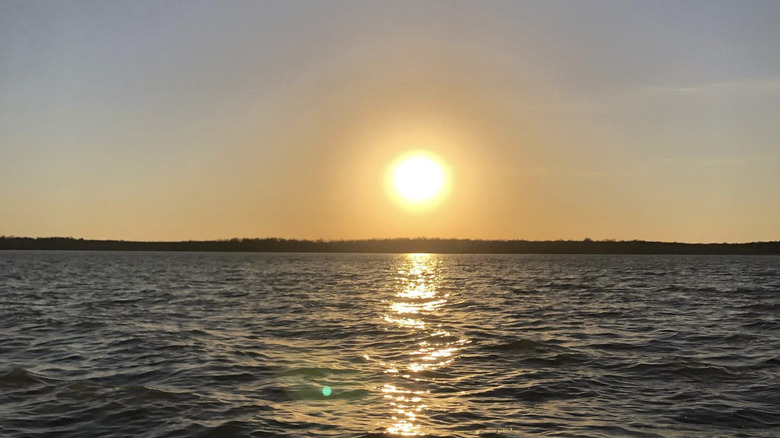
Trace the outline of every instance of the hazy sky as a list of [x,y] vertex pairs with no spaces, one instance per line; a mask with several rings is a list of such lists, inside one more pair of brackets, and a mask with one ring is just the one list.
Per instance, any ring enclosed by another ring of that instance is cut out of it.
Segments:
[[[780,231],[780,1],[387,1],[0,1],[0,234],[144,240],[214,239],[236,237],[339,238],[430,237],[532,239],[638,239],[701,242],[779,240]],[[432,209],[410,212],[388,195],[385,185],[387,167],[396,157],[411,149],[427,149],[446,163],[452,176],[448,196]]]

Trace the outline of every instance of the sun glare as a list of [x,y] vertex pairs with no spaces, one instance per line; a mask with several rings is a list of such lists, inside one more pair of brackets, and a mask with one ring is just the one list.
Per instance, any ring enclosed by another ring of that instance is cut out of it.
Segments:
[[412,205],[422,205],[430,203],[442,194],[447,181],[445,170],[439,162],[429,154],[421,152],[417,152],[405,156],[398,160],[392,168],[390,185],[401,200]]

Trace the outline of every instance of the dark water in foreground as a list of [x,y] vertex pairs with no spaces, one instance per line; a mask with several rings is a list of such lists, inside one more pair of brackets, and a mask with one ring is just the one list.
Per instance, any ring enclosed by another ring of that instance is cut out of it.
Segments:
[[780,257],[675,256],[523,256],[27,252],[0,252],[0,437],[184,436],[227,437],[238,436],[383,436],[404,435],[509,437],[530,436],[707,436],[780,436]]

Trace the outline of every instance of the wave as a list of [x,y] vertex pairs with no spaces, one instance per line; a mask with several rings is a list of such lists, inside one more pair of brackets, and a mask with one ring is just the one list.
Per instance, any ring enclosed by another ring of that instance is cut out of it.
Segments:
[[289,368],[284,370],[279,373],[280,376],[296,376],[319,377],[327,377],[333,375],[355,374],[359,371],[352,369],[318,368],[320,367],[299,367],[297,368]]
[[690,408],[681,410],[675,418],[676,421],[682,423],[745,429],[764,429],[780,427],[780,415],[775,411],[770,411],[752,408],[746,408],[734,409],[726,405],[718,405],[718,406]]
[[0,385],[12,387],[21,387],[44,383],[44,381],[21,367],[15,366],[8,371],[1,373],[0,376]]
[[519,352],[526,352],[544,350],[548,350],[552,347],[539,341],[535,341],[528,339],[521,338],[512,341],[499,344],[491,345],[484,347],[485,349],[498,351]]
[[658,362],[654,363],[642,362],[619,367],[622,371],[641,375],[650,378],[657,378],[665,376],[678,376],[699,379],[709,379],[716,378],[720,379],[737,377],[739,372],[723,366],[719,366],[711,364],[698,362],[683,362],[674,361],[670,362]]

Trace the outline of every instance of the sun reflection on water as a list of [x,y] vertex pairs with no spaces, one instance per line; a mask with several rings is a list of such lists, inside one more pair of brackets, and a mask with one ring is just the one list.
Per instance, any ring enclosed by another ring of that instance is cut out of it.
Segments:
[[393,380],[383,386],[381,390],[391,409],[391,423],[384,427],[389,434],[408,436],[425,435],[426,413],[429,409],[442,410],[446,407],[435,405],[430,389],[433,378],[422,373],[446,367],[453,363],[459,350],[467,340],[459,338],[442,328],[447,305],[451,295],[438,291],[440,281],[435,268],[439,261],[436,256],[425,254],[411,254],[401,263],[397,277],[398,289],[394,297],[387,301],[386,313],[383,317],[384,321],[406,332],[407,344],[402,346],[401,354],[393,354],[393,361],[381,362],[385,373]]

